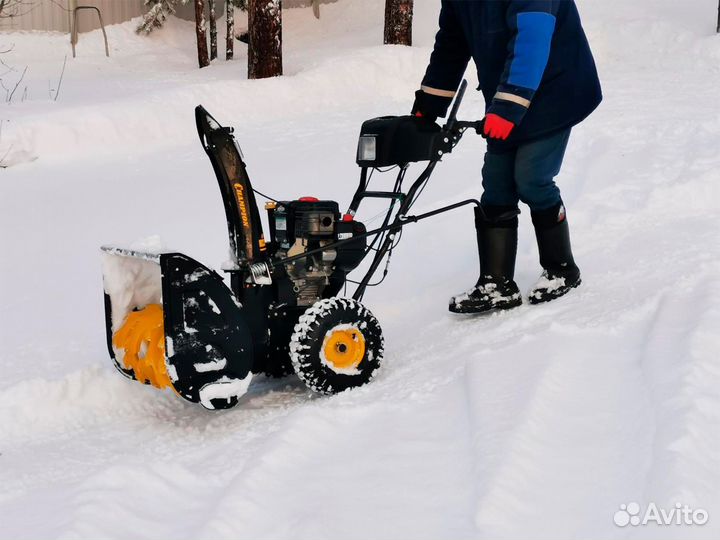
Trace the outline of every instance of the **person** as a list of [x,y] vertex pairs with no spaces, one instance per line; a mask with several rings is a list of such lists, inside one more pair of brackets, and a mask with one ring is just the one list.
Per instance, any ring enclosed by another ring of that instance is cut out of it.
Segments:
[[434,48],[420,89],[416,93],[412,114],[433,122],[445,116],[471,57],[476,65],[479,83],[486,102],[484,134],[488,140],[482,173],[483,195],[475,217],[480,263],[480,278],[473,289],[450,300],[450,312],[475,313],[518,307],[523,298],[514,279],[518,232],[519,201],[529,206],[537,240],[543,274],[528,296],[531,303],[547,302],[562,296],[581,283],[580,271],[573,258],[565,207],[554,179],[559,173],[572,128],[591,114],[602,101],[601,86],[593,57],[574,0],[442,0],[439,22]]

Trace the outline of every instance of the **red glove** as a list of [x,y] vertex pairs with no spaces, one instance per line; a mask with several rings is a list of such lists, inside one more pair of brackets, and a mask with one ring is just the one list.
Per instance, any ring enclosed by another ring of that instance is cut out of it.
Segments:
[[507,140],[515,126],[515,124],[495,114],[488,114],[485,119],[484,124],[484,133],[487,137],[496,139]]

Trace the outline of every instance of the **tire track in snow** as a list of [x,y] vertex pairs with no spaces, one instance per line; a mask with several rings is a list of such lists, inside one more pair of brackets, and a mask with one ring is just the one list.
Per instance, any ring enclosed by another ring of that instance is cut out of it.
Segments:
[[[317,402],[296,411],[286,419],[285,424],[231,481],[223,491],[224,497],[209,512],[208,526],[193,534],[201,538],[233,538],[239,535],[256,538],[298,537],[337,538],[395,537],[406,533],[415,538],[436,538],[447,533],[458,539],[475,537],[471,517],[472,485],[469,479],[473,459],[469,451],[462,385],[457,380],[423,399],[411,398],[399,403],[381,399],[374,403],[373,397],[381,390],[370,387]],[[271,504],[277,519],[270,524],[260,508]],[[295,486],[293,492],[283,489],[287,484]],[[414,520],[397,518],[414,514]],[[324,471],[316,478],[315,471]],[[308,517],[308,508],[315,508]]]
[[[538,538],[569,538],[581,533],[571,529],[570,523],[605,530],[619,498],[632,486],[641,482],[652,426],[645,421],[651,416],[643,395],[642,382],[636,360],[640,340],[628,347],[626,334],[611,336],[594,329],[579,330],[554,323],[549,330],[554,338],[543,344],[535,337],[502,347],[482,350],[476,354],[476,362],[469,365],[467,384],[469,389],[477,460],[480,466],[476,480],[479,492],[475,519],[481,537],[514,538],[531,523]],[[546,518],[561,509],[571,509],[576,519],[567,521]],[[646,324],[641,320],[628,327],[628,332],[635,332]],[[516,363],[517,370],[508,372],[506,363]],[[637,309],[647,313],[647,305]],[[612,470],[616,473],[608,477],[607,470]]]
[[[677,502],[696,508],[707,508],[711,515],[720,508],[720,497],[717,490],[720,474],[715,466],[717,457],[720,453],[720,412],[716,406],[717,390],[720,385],[720,368],[717,362],[720,349],[720,336],[717,332],[720,322],[720,265],[710,264],[691,279],[681,280],[664,295],[648,337],[642,361],[642,368],[646,378],[656,417],[653,445],[653,458],[644,487],[637,499],[643,506],[651,502],[670,508]],[[712,521],[702,529],[693,531],[693,536],[709,538],[720,533],[720,525]]]

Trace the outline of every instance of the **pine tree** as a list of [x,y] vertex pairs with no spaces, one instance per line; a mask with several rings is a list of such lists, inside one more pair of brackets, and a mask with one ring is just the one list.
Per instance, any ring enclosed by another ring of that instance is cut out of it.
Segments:
[[215,0],[207,0],[209,8],[210,36],[210,59],[211,61],[216,59],[218,55],[218,48],[216,11],[216,7]]
[[234,55],[234,6],[232,0],[226,0],[226,21],[227,25],[226,32],[226,60],[232,60]]
[[248,79],[254,79],[281,76],[283,71],[282,60],[282,0],[248,0],[248,26],[249,34],[248,57]]
[[195,6],[196,36],[197,43],[198,57],[199,68],[207,67],[210,63],[208,55],[206,24],[205,13],[205,0],[195,0]]
[[386,44],[412,45],[413,0],[386,0],[385,17],[384,42]]
[[169,16],[176,12],[176,5],[186,5],[191,0],[145,0],[145,5],[151,7],[143,17],[135,32],[139,34],[148,34],[157,28],[161,28]]

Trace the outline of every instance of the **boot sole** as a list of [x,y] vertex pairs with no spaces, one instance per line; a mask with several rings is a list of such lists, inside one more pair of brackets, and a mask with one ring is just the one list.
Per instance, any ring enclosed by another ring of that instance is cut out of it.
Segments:
[[469,306],[465,307],[452,304],[448,308],[450,312],[457,314],[475,314],[490,313],[496,311],[506,311],[518,307],[522,305],[522,298],[520,298],[516,301],[512,301],[487,307],[475,307]]
[[582,280],[578,278],[578,281],[573,284],[558,290],[560,294],[555,294],[551,296],[546,296],[542,298],[536,298],[530,294],[528,300],[531,305],[537,305],[550,302],[564,296],[582,284]]

